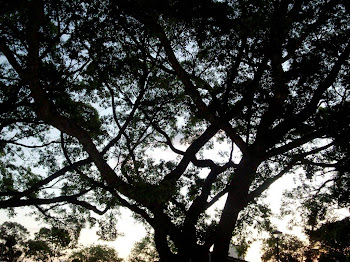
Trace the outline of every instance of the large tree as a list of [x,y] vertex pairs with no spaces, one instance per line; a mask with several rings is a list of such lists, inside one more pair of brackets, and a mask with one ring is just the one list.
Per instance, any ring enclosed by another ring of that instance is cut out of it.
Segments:
[[[153,227],[156,245],[161,261],[206,261],[209,248],[214,245],[212,261],[225,261],[230,240],[241,216],[247,217],[247,210],[265,210],[257,200],[273,182],[303,166],[308,172],[311,166],[331,178],[347,167],[342,161],[341,133],[349,126],[349,1],[271,1],[156,1],[98,1],[18,0],[3,3],[0,21],[1,80],[0,143],[1,157],[0,208],[11,208],[31,205],[51,220],[58,216],[71,224],[81,225],[88,220],[94,222],[93,217],[83,216],[91,211],[101,214],[110,213],[120,206],[128,208]],[[207,211],[221,199],[225,200],[225,206],[214,216]],[[207,154],[216,143],[221,143],[220,155]],[[114,226],[112,218],[102,229]],[[341,113],[345,118],[336,118]]]

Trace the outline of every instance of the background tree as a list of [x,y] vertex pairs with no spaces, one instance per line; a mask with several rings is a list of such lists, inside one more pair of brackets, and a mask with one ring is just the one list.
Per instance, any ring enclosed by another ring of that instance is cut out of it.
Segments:
[[[258,217],[248,213],[252,210],[262,210],[268,215],[268,211],[259,198],[272,183],[284,176],[292,176],[296,170],[305,169],[304,175],[321,174],[328,180],[336,181],[341,171],[349,169],[343,162],[344,148],[337,142],[349,125],[349,2],[345,1],[211,1],[98,1],[20,0],[7,3],[1,11],[0,28],[0,104],[0,146],[1,156],[0,209],[31,205],[46,219],[64,223],[79,230],[86,223],[97,223],[89,211],[109,217],[108,224],[100,223],[104,228],[115,225],[114,212],[121,206],[128,208],[154,229],[155,243],[161,261],[205,261],[210,247],[214,245],[212,261],[224,261],[235,229],[248,217],[249,224],[264,224],[265,214]],[[223,198],[226,204],[214,215],[207,211]],[[219,155],[209,154],[217,143],[221,143]],[[345,119],[334,118],[341,111]],[[151,150],[161,150],[157,157]],[[172,153],[170,161],[164,152]]]
[[156,249],[153,237],[149,232],[146,236],[139,241],[134,244],[133,248],[130,253],[128,260],[130,262],[153,262],[159,260],[159,256]]
[[23,226],[15,222],[4,222],[0,227],[0,260],[3,261],[14,262],[22,255],[23,251],[23,244],[28,236],[29,234],[28,230]]
[[279,261],[283,261],[294,262],[302,261],[305,256],[304,254],[307,248],[307,244],[295,236],[291,235],[284,234],[281,238],[278,239],[279,250],[279,254],[277,255],[277,247],[276,238],[272,236],[264,241],[262,250],[263,252],[262,257],[261,257],[263,261],[278,261],[277,256],[279,257]]
[[35,235],[35,241],[29,241],[27,245],[29,253],[29,255],[42,259],[49,258],[52,262],[54,258],[58,258],[64,255],[66,250],[74,247],[75,241],[68,230],[54,227],[50,228],[42,227]]
[[48,244],[44,241],[36,240],[28,240],[25,244],[25,256],[35,260],[36,261],[40,261],[44,262],[45,261],[49,261],[51,256],[53,255],[53,253],[50,248]]
[[312,244],[311,248],[318,250],[318,261],[350,261],[350,222],[349,218],[345,218],[339,221],[333,222],[328,222],[318,227],[318,228],[308,232]]
[[[347,243],[350,237],[346,234],[349,219],[350,201],[349,195],[350,175],[349,168],[350,150],[350,140],[347,134],[349,130],[349,122],[348,104],[346,103],[343,109],[332,112],[322,109],[322,124],[334,138],[335,145],[338,150],[328,152],[324,157],[332,159],[333,163],[325,164],[326,169],[325,172],[311,161],[306,163],[305,168],[308,176],[300,177],[299,186],[291,190],[286,190],[283,207],[283,214],[291,214],[299,218],[291,221],[294,224],[302,225],[311,243],[309,247],[309,251],[310,257],[319,257],[320,260],[330,261],[339,259],[345,261],[348,254],[348,250]],[[338,126],[341,120],[347,123],[346,126]],[[300,203],[298,208],[296,208],[296,203]],[[291,202],[294,204],[292,209]]]
[[93,245],[89,247],[84,247],[79,250],[73,252],[70,256],[70,261],[75,262],[81,261],[82,262],[109,262],[107,261],[116,262],[121,262],[124,260],[120,258],[119,259],[118,254],[114,248],[103,245]]

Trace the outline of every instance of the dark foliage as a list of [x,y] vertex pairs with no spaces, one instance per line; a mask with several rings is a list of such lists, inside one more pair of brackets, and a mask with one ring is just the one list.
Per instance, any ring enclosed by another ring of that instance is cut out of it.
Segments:
[[[213,262],[225,259],[233,231],[244,222],[268,227],[267,208],[259,202],[259,197],[273,182],[303,166],[307,178],[322,174],[330,186],[331,198],[336,197],[339,203],[346,203],[348,180],[348,139],[344,138],[349,128],[349,1],[211,1],[126,1],[88,1],[30,0],[2,4],[0,23],[0,172],[0,208],[32,206],[45,218],[80,230],[83,225],[98,223],[89,211],[109,217],[108,224],[101,222],[103,232],[115,225],[115,211],[121,206],[128,208],[137,216],[154,228],[156,248],[162,261],[205,261],[210,247],[214,245]],[[225,206],[214,216],[207,211],[225,196]],[[219,142],[221,150],[219,155],[208,154]],[[118,235],[115,230],[110,237]]]

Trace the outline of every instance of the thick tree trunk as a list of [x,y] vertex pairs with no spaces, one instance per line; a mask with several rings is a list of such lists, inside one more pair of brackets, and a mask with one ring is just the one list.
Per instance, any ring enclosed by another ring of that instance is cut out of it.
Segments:
[[[249,189],[258,164],[245,157],[241,161],[232,181],[229,186],[229,190],[227,200],[221,216],[220,221],[214,235],[214,249],[210,259],[211,262],[222,262],[227,260],[227,258],[230,242],[237,220],[239,213],[247,206]],[[155,230],[155,240],[158,252],[159,252],[161,262],[170,262],[174,261],[189,262],[204,262],[209,261],[209,248],[211,247],[198,245],[196,236],[195,221],[191,228],[187,223],[187,227],[183,228],[181,240],[177,245],[177,255],[173,254],[170,250],[167,241],[166,233],[164,233],[161,226]]]
[[225,206],[224,210],[221,217],[215,237],[214,242],[214,248],[212,256],[212,262],[219,262],[226,261],[227,256],[229,248],[231,237],[232,239],[232,233],[235,227],[239,212],[245,207],[244,203],[244,196],[236,194],[229,194]]
[[155,240],[156,248],[158,252],[160,258],[160,262],[176,262],[175,256],[172,254],[169,248],[166,234],[161,230],[155,229],[154,240]]
[[228,253],[231,238],[236,225],[237,219],[240,212],[246,207],[248,203],[247,199],[251,182],[251,177],[256,171],[258,164],[244,157],[241,161],[233,179],[230,185],[228,195],[225,206],[223,210],[219,224],[214,237],[214,247],[211,262],[219,262],[226,261]]
[[179,250],[178,254],[177,255],[177,261],[186,262],[207,262],[209,259],[209,248],[196,244],[196,241],[192,242],[192,243],[189,241],[185,241],[184,244],[188,244],[188,246],[193,248]]

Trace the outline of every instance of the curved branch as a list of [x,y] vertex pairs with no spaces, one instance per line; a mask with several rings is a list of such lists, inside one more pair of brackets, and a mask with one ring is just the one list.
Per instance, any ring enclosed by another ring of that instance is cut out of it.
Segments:
[[101,211],[96,207],[85,201],[78,200],[78,197],[83,196],[81,195],[85,194],[91,190],[86,190],[78,194],[69,196],[61,196],[48,199],[37,198],[19,199],[15,198],[2,201],[0,201],[0,209],[4,208],[15,207],[20,207],[33,205],[46,205],[65,202],[74,204],[82,206],[96,213],[101,215],[105,213],[107,211],[105,210]]
[[249,192],[248,200],[251,201],[255,198],[259,196],[273,183],[291,170],[297,163],[298,162],[304,162],[305,160],[304,158],[308,156],[313,154],[318,153],[329,148],[331,146],[335,144],[333,142],[326,145],[309,151],[294,155],[292,160],[288,163],[284,169],[282,170],[276,175],[272,177],[265,180],[260,186],[250,193]]
[[32,148],[30,149],[45,147],[50,145],[52,144],[59,143],[61,142],[56,141],[52,141],[44,144],[38,145],[27,145],[20,143],[10,140],[4,140],[0,139],[0,143],[11,144],[12,144],[23,147],[28,148]]
[[127,118],[122,126],[119,123],[115,109],[116,107],[115,102],[115,98],[113,90],[107,82],[106,85],[111,95],[113,117],[119,129],[118,135],[113,139],[108,144],[102,151],[102,154],[105,154],[114,144],[118,142],[123,134],[125,134],[125,131],[129,124],[132,120],[136,112],[140,105],[140,103],[144,96],[146,91],[146,80],[147,76],[144,76],[142,80],[142,86],[141,91],[138,95],[135,102],[133,104],[129,99],[129,101],[133,106],[133,107]]
[[229,187],[227,187],[225,188],[214,196],[214,197],[208,202],[207,203],[204,210],[206,210],[212,206],[214,204],[222,197],[226,194],[228,193],[229,189]]
[[[39,38],[38,34],[39,28],[38,18],[34,18],[35,15],[41,16],[43,11],[38,7],[35,12],[41,12],[40,14],[31,14],[31,18],[36,22],[31,25],[30,31],[32,35],[31,40],[29,43],[28,60],[28,69],[30,74],[29,87],[32,93],[31,94],[34,99],[36,107],[36,112],[39,117],[46,122],[61,131],[78,139],[78,140],[82,145],[84,149],[89,155],[90,159],[94,162],[104,180],[109,184],[115,186],[120,189],[123,193],[132,195],[133,190],[130,186],[117,176],[113,170],[103,158],[101,154],[97,149],[91,137],[88,132],[79,126],[72,120],[58,113],[55,109],[55,107],[48,97],[40,82],[39,71],[39,57],[38,44]],[[33,1],[34,4],[38,2]]]
[[249,202],[260,196],[265,190],[269,188],[270,184],[271,185],[280,178],[287,173],[294,167],[298,160],[292,160],[287,166],[276,175],[270,178],[266,179],[265,180],[260,186],[253,191],[249,193],[248,198],[247,196],[248,202]]
[[269,132],[268,137],[265,141],[268,141],[268,145],[272,145],[281,139],[284,134],[285,134],[294,127],[298,126],[308,119],[310,115],[314,113],[317,109],[320,101],[325,91],[331,86],[338,76],[340,70],[345,61],[348,59],[350,51],[350,43],[348,43],[346,47],[339,57],[331,69],[329,73],[325,78],[319,85],[315,91],[309,103],[305,107],[302,111],[297,114],[289,116],[282,122],[275,127]]
[[316,131],[305,135],[286,144],[282,146],[275,148],[273,148],[265,154],[265,159],[267,159],[273,156],[282,154],[294,149],[307,143],[313,140],[314,139],[319,138],[322,133],[322,132],[318,130]]
[[44,179],[36,183],[26,190],[22,192],[14,191],[2,192],[1,191],[0,196],[13,196],[13,200],[22,198],[20,197],[28,196],[33,193],[39,190],[40,188],[58,178],[63,175],[67,172],[74,170],[75,170],[79,167],[86,164],[91,163],[91,162],[90,158],[87,158],[70,164],[69,166],[65,166],[65,167],[56,172]]
[[145,110],[142,110],[142,111],[146,117],[146,118],[151,124],[154,129],[163,136],[166,140],[165,144],[167,144],[171,150],[175,153],[180,155],[184,155],[186,153],[181,150],[177,149],[173,144],[169,135],[156,124],[155,121],[152,120]]
[[20,77],[25,78],[26,78],[24,69],[21,66],[18,62],[16,58],[13,54],[12,50],[8,47],[4,39],[2,38],[0,38],[0,50],[5,56],[8,61],[18,74]]
[[196,139],[187,149],[182,159],[175,169],[165,176],[162,182],[161,181],[161,186],[164,186],[171,185],[172,188],[175,184],[174,182],[178,180],[186,169],[191,161],[196,159],[195,158],[195,154],[218,132],[218,127],[211,125],[205,130],[203,134]]
[[339,169],[337,168],[341,168],[344,166],[342,166],[337,163],[318,163],[308,160],[303,160],[303,164],[304,162],[305,164],[319,167],[328,168],[334,168]]
[[185,92],[189,95],[199,111],[210,123],[217,126],[225,131],[231,139],[235,142],[242,152],[248,154],[248,148],[246,144],[240,136],[236,132],[229,123],[229,122],[216,116],[210,108],[204,103],[198,90],[193,84],[190,75],[182,67],[177,59],[171,46],[171,44],[165,33],[159,24],[153,21],[154,20],[149,18],[144,22],[148,23],[152,23],[152,24],[158,35],[161,43],[164,48],[170,62],[173,68],[184,85],[185,89]]
[[212,187],[213,184],[216,180],[219,175],[236,165],[231,162],[230,162],[225,165],[220,167],[215,165],[216,166],[212,166],[212,170],[211,171],[205,180],[201,193],[193,202],[188,211],[187,218],[188,222],[193,223],[201,213],[202,213],[217,201],[221,196],[225,194],[227,189],[226,188],[218,194],[211,199],[210,202],[206,202],[210,194]]

